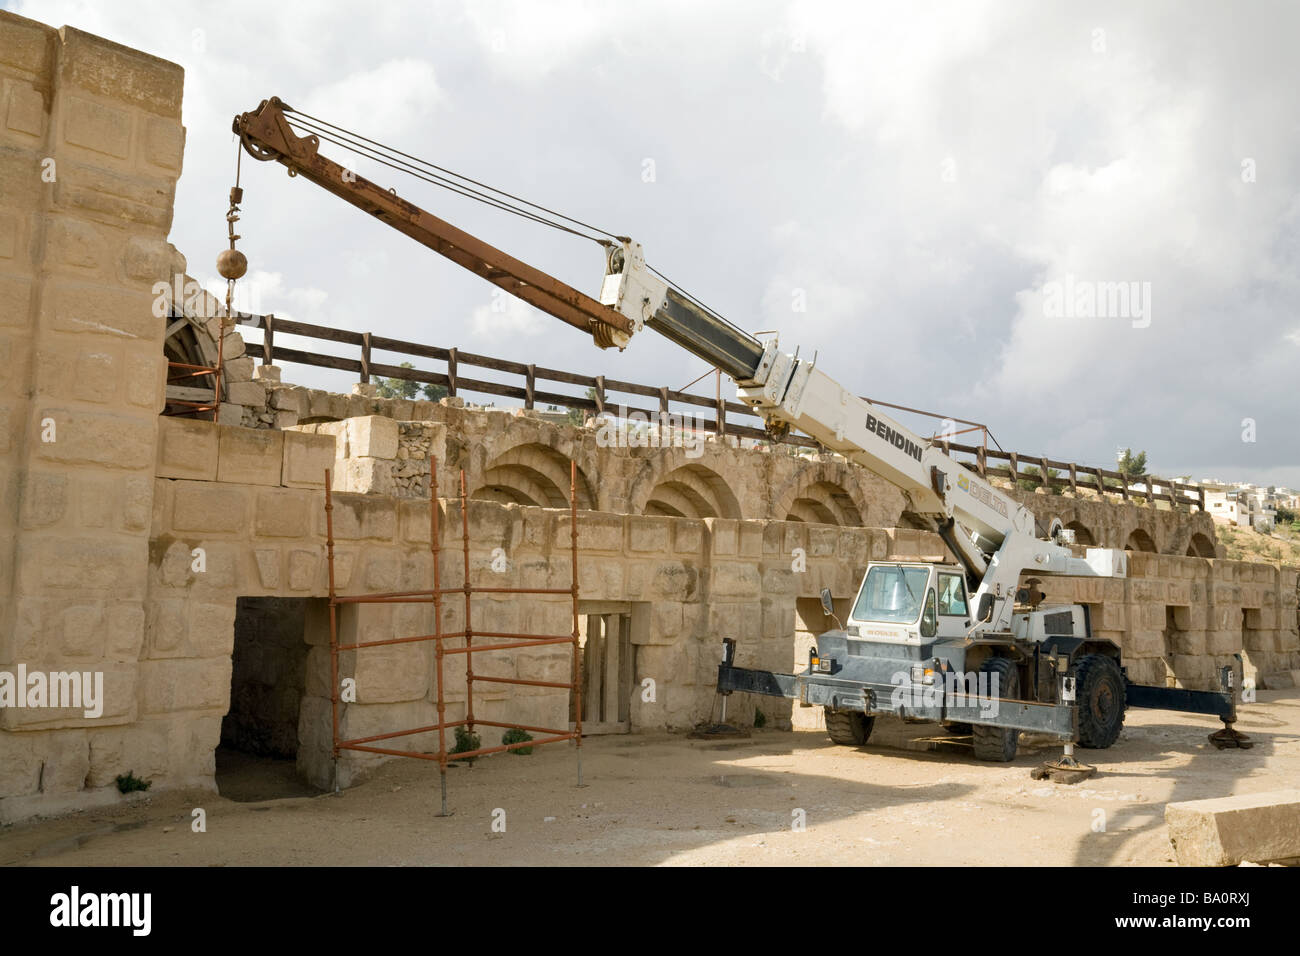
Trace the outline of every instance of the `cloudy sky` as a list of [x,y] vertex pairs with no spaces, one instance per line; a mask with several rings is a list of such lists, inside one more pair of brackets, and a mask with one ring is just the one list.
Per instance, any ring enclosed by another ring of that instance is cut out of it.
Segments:
[[[819,352],[819,366],[863,395],[986,422],[1005,448],[1107,466],[1121,446],[1147,450],[1155,473],[1300,485],[1296,366],[1300,357],[1300,129],[1295,110],[1300,6],[1282,3],[1053,3],[583,2],[579,0],[406,3],[7,0],[7,8],[53,25],[69,24],[175,61],[185,67],[187,147],[171,237],[198,278],[212,279],[236,157],[230,119],[269,97],[644,243],[648,261],[744,329],[780,329],[783,345]],[[596,350],[580,333],[528,308],[492,311],[492,287],[277,166],[245,161],[243,248],[251,262],[246,302],[258,312],[679,389],[707,368],[648,331],[621,354]],[[363,160],[357,171],[593,295],[604,266],[597,245],[515,219]],[[346,389],[347,377],[286,365],[286,379]]]

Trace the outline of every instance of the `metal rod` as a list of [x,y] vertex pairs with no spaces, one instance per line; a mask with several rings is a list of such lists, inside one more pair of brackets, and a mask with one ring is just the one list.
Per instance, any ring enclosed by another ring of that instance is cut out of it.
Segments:
[[574,678],[575,722],[575,743],[577,754],[577,787],[584,787],[582,769],[582,673],[579,655],[579,590],[577,533],[576,461],[571,461],[570,513],[571,521],[571,572],[573,628],[572,638]]
[[[570,683],[530,680],[515,678],[491,677],[479,675],[475,681],[482,682],[498,683],[518,685],[573,689],[574,685]],[[564,642],[568,642],[569,638],[565,637]]]
[[569,643],[571,639],[567,637],[555,638],[531,640],[523,640],[510,644],[480,645],[476,647],[450,648],[446,649],[445,654],[464,654],[468,655],[473,652],[481,652],[503,650],[526,647],[562,644]]
[[[455,632],[445,632],[440,635],[434,634],[342,644],[338,645],[341,651],[354,650],[359,648],[460,638],[465,636],[464,630]],[[542,637],[555,637],[561,642],[571,641],[570,635],[554,635],[522,633],[477,631],[474,636],[516,639],[528,639]],[[476,680],[482,679],[476,676]]]
[[467,484],[463,467],[460,471],[460,488],[462,527],[463,559],[464,623],[465,641],[466,681],[467,721],[469,732],[472,733],[474,728],[473,685],[474,678],[472,661],[473,645],[473,637],[471,617],[471,597],[469,540]]
[[445,731],[446,723],[444,684],[444,648],[442,630],[442,593],[440,581],[440,535],[437,466],[435,457],[431,454],[429,458],[430,470],[430,543],[432,568],[436,674],[436,684],[439,748],[438,755],[441,796],[441,816],[449,816],[447,794],[447,752]]
[[339,698],[337,612],[334,566],[335,559],[332,514],[332,490],[331,469],[327,468],[325,472],[325,504],[327,535],[327,552],[331,673],[332,747],[333,776],[335,793],[339,791],[338,778],[339,744]]

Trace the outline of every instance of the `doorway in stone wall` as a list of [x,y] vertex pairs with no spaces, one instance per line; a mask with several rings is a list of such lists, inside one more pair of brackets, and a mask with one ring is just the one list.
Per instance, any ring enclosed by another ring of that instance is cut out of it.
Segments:
[[300,712],[307,689],[309,644],[307,638],[308,620],[319,618],[324,599],[243,597],[237,599],[229,709],[222,722],[221,741],[216,753],[216,781],[220,795],[234,801],[249,802],[313,795],[320,792],[301,779],[296,769],[300,740]]
[[[796,598],[795,605],[790,666],[792,673],[807,668],[810,650],[814,647],[817,636],[835,627],[835,621],[824,613],[820,599],[816,597]],[[825,729],[823,707],[805,707],[795,701],[791,709],[791,729],[799,730],[820,731]],[[834,611],[841,622],[847,620],[853,598],[835,598],[833,602]]]
[[[583,736],[630,733],[632,687],[635,670],[635,646],[631,640],[635,615],[646,613],[649,607],[641,602],[584,601],[579,603],[580,665],[582,669],[582,702]],[[570,723],[576,718],[576,699],[570,694]]]

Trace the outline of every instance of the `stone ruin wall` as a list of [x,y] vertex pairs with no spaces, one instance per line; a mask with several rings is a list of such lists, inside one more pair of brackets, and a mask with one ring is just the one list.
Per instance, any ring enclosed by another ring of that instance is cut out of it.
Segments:
[[[347,592],[427,586],[429,506],[409,465],[417,442],[426,442],[449,478],[464,467],[471,496],[472,573],[519,585],[568,582],[568,514],[554,507],[567,493],[567,462],[579,464],[581,599],[629,607],[635,676],[656,679],[656,701],[631,700],[630,729],[683,729],[709,714],[720,638],[737,637],[740,664],[786,670],[804,658],[809,636],[824,626],[816,596],[823,585],[846,603],[869,558],[941,558],[944,549],[929,533],[892,527],[905,517],[899,491],[840,460],[706,446],[697,458],[679,449],[603,449],[592,430],[552,425],[527,415],[322,393],[279,384],[275,370],[256,369],[231,332],[223,424],[162,418],[166,369],[154,287],[184,274],[184,259],[166,242],[184,140],[179,67],[72,29],[55,30],[0,11],[0,573],[0,669],[95,670],[105,674],[106,708],[98,719],[56,709],[0,709],[0,821],[119,800],[114,777],[130,770],[164,788],[214,788],[214,755],[231,702],[234,650],[283,625],[272,602],[297,602],[306,651],[302,678],[254,685],[235,704],[277,716],[268,746],[288,748],[295,718],[300,769],[318,785],[330,774],[322,491],[326,467],[336,476],[339,588]],[[1208,516],[1038,494],[1034,511],[1084,525],[1099,545],[1121,546],[1140,529],[1159,554],[1133,554],[1128,580],[1047,579],[1048,597],[1089,603],[1100,632],[1121,642],[1135,679],[1208,687],[1215,666],[1240,651],[1265,686],[1285,686],[1299,664],[1295,569],[1183,556],[1197,534],[1214,535]],[[358,681],[359,701],[345,710],[343,733],[357,736],[431,721],[428,644],[344,655],[344,671]],[[484,693],[480,715],[544,723],[567,719],[566,696],[545,687]],[[342,640],[428,629],[430,608],[367,606],[341,614]],[[482,598],[482,626],[570,628],[568,599],[539,598],[536,605]],[[785,701],[736,697],[731,717],[744,723],[759,706],[780,726],[807,725],[810,715]],[[567,658],[543,648],[492,664],[542,675],[567,674]],[[457,548],[458,501],[440,501],[447,548]],[[346,755],[339,770],[345,784],[380,757]],[[277,661],[293,654],[282,630],[259,649]],[[510,556],[505,573],[490,569],[496,547]],[[464,694],[448,674],[454,717]],[[806,553],[806,571],[791,570],[796,547]],[[194,548],[206,555],[202,572],[193,570]],[[458,608],[448,605],[446,627],[456,628]],[[459,562],[447,562],[447,582],[455,584]],[[228,733],[246,739],[258,729],[232,727]]]

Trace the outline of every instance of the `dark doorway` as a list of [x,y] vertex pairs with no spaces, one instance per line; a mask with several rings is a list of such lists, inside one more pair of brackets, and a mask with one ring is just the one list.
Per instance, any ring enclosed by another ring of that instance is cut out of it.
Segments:
[[262,597],[246,597],[237,600],[229,709],[222,722],[221,742],[216,755],[216,781],[220,795],[236,801],[247,802],[312,795],[318,792],[299,777],[296,771],[301,703],[306,689],[308,649],[305,632],[309,599]]

